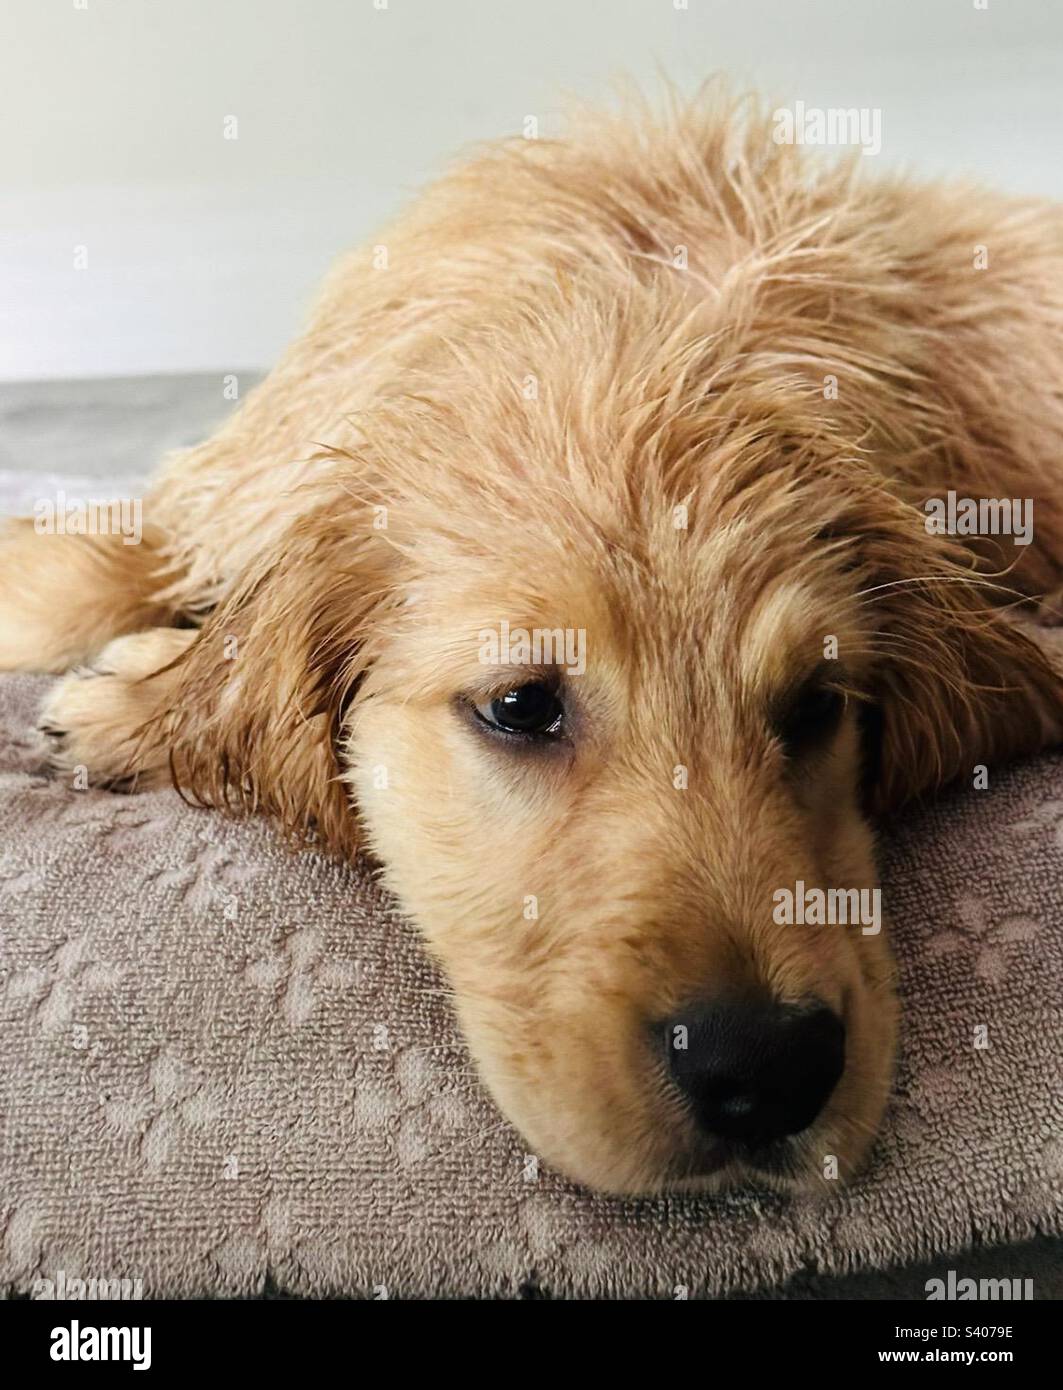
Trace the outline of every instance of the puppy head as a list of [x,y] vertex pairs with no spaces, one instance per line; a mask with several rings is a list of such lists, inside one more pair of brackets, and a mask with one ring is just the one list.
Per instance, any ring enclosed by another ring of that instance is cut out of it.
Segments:
[[[601,350],[566,362],[559,342],[535,401],[523,397],[518,366],[465,360],[441,389],[437,367],[421,391],[378,410],[371,439],[334,461],[341,486],[296,524],[283,550],[215,616],[189,661],[184,707],[211,713],[174,729],[178,778],[215,801],[234,795],[349,851],[357,828],[450,979],[462,1027],[488,1087],[538,1155],[587,1185],[626,1193],[757,1180],[799,1187],[857,1167],[876,1131],[890,1084],[897,1013],[884,930],[865,912],[838,921],[779,907],[815,890],[868,904],[877,885],[864,791],[881,810],[1021,741],[1049,679],[1021,637],[988,623],[953,554],[932,545],[915,510],[881,488],[793,394],[732,389],[717,405],[685,391],[692,363],[662,349],[656,375],[639,362],[608,360],[606,346],[647,339],[652,323],[607,332]],[[211,631],[243,633],[242,657],[230,673],[209,657]],[[870,764],[864,730],[878,724],[878,762]]]
[[[627,548],[506,544],[443,567],[419,585],[409,619],[373,668],[349,721],[346,759],[371,846],[450,977],[464,1030],[491,1091],[539,1154],[590,1185],[628,1191],[732,1177],[744,1166],[781,1178],[855,1162],[878,1121],[892,1061],[894,1014],[884,936],[853,926],[777,922],[780,891],[807,886],[874,889],[871,835],[860,812],[862,659],[845,668],[823,660],[825,611],[842,646],[859,653],[858,628],[830,584],[795,571],[796,556],[763,563],[752,531],[724,526],[701,539],[676,528],[669,508],[640,555]],[[747,1053],[764,1058],[765,1108],[740,1114],[756,1069]],[[811,1082],[785,1056],[794,1049]]]

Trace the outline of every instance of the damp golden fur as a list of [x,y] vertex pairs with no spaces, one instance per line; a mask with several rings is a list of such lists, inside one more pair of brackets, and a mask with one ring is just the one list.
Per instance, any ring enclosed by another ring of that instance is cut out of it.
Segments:
[[[1063,216],[1055,206],[868,173],[868,159],[818,163],[774,141],[767,116],[714,90],[691,101],[578,118],[566,139],[500,142],[448,173],[390,228],[332,272],[305,334],[211,440],[167,461],[145,498],[145,541],[39,535],[31,521],[9,523],[0,546],[0,667],[63,671],[42,715],[56,764],[120,786],[173,779],[186,796],[217,808],[270,813],[292,837],[347,857],[366,850],[448,974],[459,1018],[486,1084],[535,1152],[585,1184],[629,1193],[757,1179],[792,1188],[818,1184],[829,1154],[850,1174],[866,1155],[889,1095],[897,1010],[885,932],[776,924],[772,894],[796,883],[874,887],[873,817],[1060,736],[1060,679],[1009,612],[1018,598],[1053,600],[1063,559]],[[753,993],[786,1003],[815,998],[845,1021],[844,1072],[817,1119],[762,1167],[748,1150],[706,1145],[651,1040],[652,1026],[701,996]],[[1035,499],[1033,545],[927,535],[923,500],[947,494]],[[586,631],[584,674],[485,666],[479,634],[501,625]],[[475,709],[531,678],[561,683],[565,736],[513,745],[483,726]],[[779,727],[808,684],[833,692],[840,714],[810,745],[789,749]]]

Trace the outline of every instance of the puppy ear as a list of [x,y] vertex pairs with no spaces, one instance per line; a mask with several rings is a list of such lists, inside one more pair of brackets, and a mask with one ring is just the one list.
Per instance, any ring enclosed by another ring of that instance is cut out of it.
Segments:
[[[872,810],[882,813],[957,779],[972,779],[975,769],[1034,752],[1063,738],[1063,675],[1039,644],[996,606],[1002,584],[977,572],[975,560],[953,543],[908,542],[892,545],[892,578],[885,578],[887,567],[877,569],[881,582],[864,591],[875,615],[880,658],[876,686],[877,715],[870,720],[878,766],[869,783]],[[896,574],[898,556],[906,557],[905,573]]]
[[342,722],[370,660],[374,617],[387,600],[390,548],[373,532],[363,513],[346,525],[338,501],[330,502],[297,519],[277,544],[269,560],[245,577],[235,592],[209,616],[199,636],[179,662],[179,693],[166,727],[174,784],[193,801],[238,813],[260,811],[273,815],[292,838],[347,856],[357,848],[357,821],[336,749]]

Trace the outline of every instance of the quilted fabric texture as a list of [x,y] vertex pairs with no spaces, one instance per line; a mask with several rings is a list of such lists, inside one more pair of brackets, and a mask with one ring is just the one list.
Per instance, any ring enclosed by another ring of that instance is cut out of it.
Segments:
[[588,1195],[538,1165],[481,1091],[448,1012],[444,985],[367,871],[286,852],[264,823],[233,824],[163,791],[129,797],[75,788],[42,769],[30,734],[44,679],[0,677],[0,1283],[9,1293],[30,1291],[37,1278],[139,1278],[146,1296],[253,1293],[267,1287],[303,1294],[511,1295],[531,1287],[559,1296],[715,1294],[773,1284],[803,1268],[847,1272],[1063,1227],[1063,1109],[1060,1068],[1063,870],[1063,760],[1055,756],[995,774],[989,790],[951,795],[884,838],[885,875],[906,1004],[902,1059],[892,1109],[872,1166],[860,1182],[826,1200],[792,1201],[753,1191],[717,1199],[621,1200]]

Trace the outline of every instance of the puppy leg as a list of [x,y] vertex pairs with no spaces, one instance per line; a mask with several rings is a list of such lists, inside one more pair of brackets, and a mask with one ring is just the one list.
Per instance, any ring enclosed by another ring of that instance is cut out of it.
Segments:
[[31,519],[0,521],[0,670],[62,671],[87,658],[115,636],[171,621],[173,608],[157,597],[162,585],[158,534],[145,532],[139,545],[126,545],[121,535],[66,535],[38,534]]
[[169,751],[162,724],[177,695],[179,659],[199,635],[197,630],[158,628],[113,639],[90,666],[80,667],[59,681],[44,702],[39,723],[54,768],[67,774],[83,767],[88,783],[126,790],[163,784],[169,780]]

